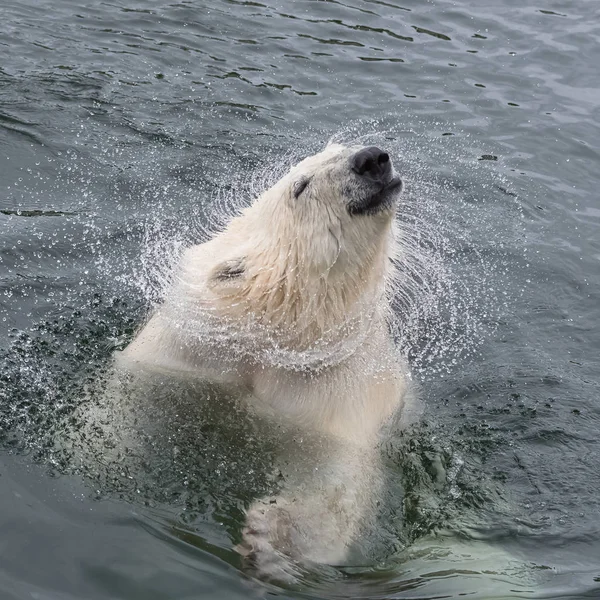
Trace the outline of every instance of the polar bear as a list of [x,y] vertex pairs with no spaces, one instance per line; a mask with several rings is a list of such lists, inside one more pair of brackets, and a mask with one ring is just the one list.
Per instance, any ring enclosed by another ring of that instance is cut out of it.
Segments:
[[185,250],[164,301],[118,358],[118,364],[129,371],[142,370],[180,372],[182,376],[206,379],[240,392],[249,408],[288,432],[290,443],[282,445],[280,462],[284,480],[277,496],[256,500],[247,510],[246,523],[238,549],[248,566],[264,579],[292,581],[304,564],[315,563],[345,565],[374,518],[383,480],[379,466],[378,445],[382,428],[409,407],[409,376],[389,334],[390,302],[397,248],[394,230],[395,208],[403,185],[388,154],[379,148],[330,144],[321,152],[303,160],[208,241]]

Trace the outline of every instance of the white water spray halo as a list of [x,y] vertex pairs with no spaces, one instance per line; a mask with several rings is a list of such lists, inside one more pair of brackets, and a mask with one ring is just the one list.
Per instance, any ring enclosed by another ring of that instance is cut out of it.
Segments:
[[[490,333],[510,301],[503,289],[508,272],[497,268],[498,256],[489,257],[490,250],[497,252],[508,238],[515,235],[515,224],[518,208],[514,194],[504,194],[502,206],[498,202],[499,191],[511,187],[497,166],[477,161],[468,136],[441,136],[439,130],[449,127],[437,124],[413,122],[410,127],[395,125],[395,120],[354,124],[332,135],[316,135],[309,144],[295,140],[283,152],[278,148],[260,148],[260,158],[237,156],[220,175],[215,195],[203,199],[203,212],[192,211],[174,227],[172,221],[166,226],[168,206],[157,206],[154,216],[147,224],[137,285],[150,303],[157,303],[172,282],[174,268],[185,247],[205,241],[226,226],[229,220],[274,183],[301,159],[324,148],[323,140],[350,145],[377,145],[388,151],[406,186],[400,198],[395,225],[398,235],[398,251],[393,258],[396,273],[388,288],[393,311],[390,325],[401,355],[408,359],[415,374],[421,379],[449,372],[462,360],[477,353],[477,349]],[[233,349],[248,344],[265,363],[292,369],[317,368],[338,362],[355,351],[355,339],[345,345],[325,340],[308,350],[290,351],[286,345],[251,326],[238,330],[226,323],[217,324],[204,314],[186,315],[186,327],[196,332],[199,340],[227,339]],[[517,209],[507,218],[506,202],[511,202]]]

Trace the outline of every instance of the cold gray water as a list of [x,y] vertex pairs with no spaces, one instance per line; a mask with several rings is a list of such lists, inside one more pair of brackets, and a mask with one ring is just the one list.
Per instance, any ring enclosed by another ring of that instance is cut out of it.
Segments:
[[[0,13],[0,596],[1,600],[312,598],[600,598],[600,75],[600,4],[596,1],[433,0],[163,1],[71,2],[67,0],[1,0]],[[129,445],[128,415],[105,409],[100,392],[113,351],[123,348],[161,295],[168,272],[183,247],[199,241],[299,159],[322,148],[331,138],[383,147],[406,183],[397,216],[403,244],[415,268],[402,271],[405,284],[395,299],[396,339],[420,388],[424,413],[407,429],[396,433],[383,447],[390,486],[381,504],[379,550],[352,568],[323,567],[290,588],[257,584],[248,576],[232,547],[239,542],[244,507],[272,486],[271,456],[279,441],[209,388],[158,384],[144,413],[153,426],[139,433],[147,450],[139,455]]]

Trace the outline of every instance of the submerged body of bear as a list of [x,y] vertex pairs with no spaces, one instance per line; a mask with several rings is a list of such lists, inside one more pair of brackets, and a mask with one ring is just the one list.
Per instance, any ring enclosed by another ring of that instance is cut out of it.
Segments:
[[383,426],[407,407],[407,378],[388,330],[389,285],[393,278],[392,259],[396,251],[393,227],[396,199],[402,187],[387,154],[375,147],[361,148],[330,145],[324,151],[301,162],[209,241],[186,250],[166,298],[134,340],[117,358],[126,369],[177,370],[239,389],[254,412],[320,440],[312,457],[286,457],[286,481],[277,497],[257,501],[247,510],[247,523],[238,549],[263,577],[279,579],[293,578],[294,562],[310,561],[344,565],[351,549],[374,516],[382,482],[378,454],[379,435]]

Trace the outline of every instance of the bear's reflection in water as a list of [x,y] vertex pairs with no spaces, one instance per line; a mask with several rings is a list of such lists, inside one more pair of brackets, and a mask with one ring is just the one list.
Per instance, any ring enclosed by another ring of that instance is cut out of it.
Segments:
[[[447,593],[468,593],[477,598],[504,598],[513,590],[526,590],[531,584],[531,569],[499,546],[451,531],[445,521],[456,516],[448,493],[452,456],[449,450],[430,444],[431,432],[416,425],[395,433],[390,425],[388,442],[383,444],[384,459],[378,472],[361,473],[358,485],[352,479],[360,469],[361,457],[352,449],[323,437],[278,424],[253,413],[241,388],[219,386],[173,373],[139,370],[135,374],[114,370],[87,397],[69,423],[68,449],[104,496],[119,496],[133,503],[158,530],[216,554],[222,559],[253,573],[252,557],[244,556],[244,529],[249,527],[246,511],[258,501],[268,510],[276,510],[281,500],[304,503],[303,528],[295,532],[287,558],[271,566],[273,582],[318,589],[320,597],[377,597],[420,589],[426,598]],[[302,547],[302,535],[314,540],[317,527],[326,535],[336,531],[335,520],[343,516],[343,502],[357,504],[355,493],[366,480],[373,503],[356,508],[363,513],[344,564],[327,564],[320,559],[295,561],[293,546],[299,546],[304,558],[315,549]],[[465,505],[453,507],[464,512],[461,523],[475,512]],[[230,550],[233,543],[238,545],[239,554]],[[259,565],[263,579],[267,566]]]

